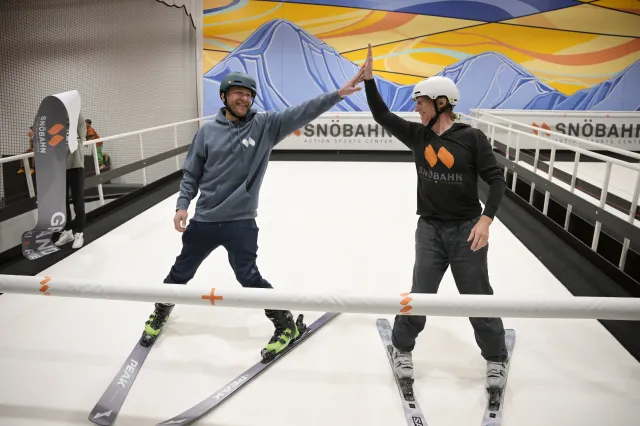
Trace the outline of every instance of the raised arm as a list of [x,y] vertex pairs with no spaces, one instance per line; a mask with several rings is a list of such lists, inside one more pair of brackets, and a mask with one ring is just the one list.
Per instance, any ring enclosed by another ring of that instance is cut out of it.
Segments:
[[176,206],[178,210],[187,210],[190,203],[198,193],[200,180],[203,175],[206,158],[206,151],[204,142],[206,129],[202,126],[194,137],[186,157],[183,168],[183,176],[181,180],[179,195]]
[[288,135],[312,121],[338,103],[345,97],[363,89],[357,86],[363,79],[363,68],[361,68],[356,75],[341,88],[336,91],[324,94],[295,106],[287,108],[284,111],[268,113],[267,117],[269,129],[274,137],[274,145],[278,144]]
[[309,123],[344,99],[340,96],[338,90],[330,93],[326,93],[295,106],[290,107],[278,112],[271,112],[267,113],[267,123],[269,130],[273,136],[272,140],[275,146],[282,141],[287,135]]
[[364,67],[364,75],[365,91],[369,107],[375,121],[387,130],[407,147],[411,148],[414,135],[421,129],[422,124],[406,120],[391,112],[380,95],[373,77],[373,60],[370,43],[368,46],[368,53]]

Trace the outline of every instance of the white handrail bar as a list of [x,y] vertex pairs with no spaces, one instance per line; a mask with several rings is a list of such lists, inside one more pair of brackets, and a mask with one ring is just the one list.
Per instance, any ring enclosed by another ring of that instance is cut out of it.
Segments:
[[[541,110],[533,110],[511,109],[491,109],[503,113],[507,113],[510,115],[519,115],[530,116],[537,113],[550,113],[554,115],[562,115],[563,117],[584,116],[585,112],[588,112],[590,116],[595,116],[605,118],[609,118],[610,114],[620,118],[635,118],[640,117],[640,112],[634,111],[596,111],[592,110],[586,111],[577,111]],[[486,109],[478,108],[471,108],[470,113],[486,111]]]
[[87,141],[83,144],[85,146],[98,143],[126,137],[140,134],[167,128],[178,126],[183,124],[187,124],[208,119],[215,117],[215,114],[210,116],[187,120],[180,122],[163,125],[145,129],[129,132],[111,136],[91,140]]
[[634,159],[640,159],[640,154],[630,151],[604,145],[593,142],[588,140],[554,131],[533,126],[491,114],[482,112],[481,115],[492,117],[509,123],[517,124],[517,125],[549,134],[558,136],[598,148],[621,154]]
[[[177,126],[190,123],[209,119],[215,117],[215,115],[208,116],[184,121],[158,126],[134,131],[101,138],[91,140],[83,142],[83,147],[86,146],[94,145],[100,142],[105,142],[143,133]],[[34,156],[33,152],[29,153],[21,154],[0,159],[0,164],[27,158]]]
[[515,133],[524,135],[556,146],[560,146],[603,161],[606,162],[619,165],[636,171],[640,171],[640,165],[635,165],[624,161],[609,157],[580,148],[572,146],[546,138],[537,135],[533,135],[529,133],[504,126],[478,118],[459,113],[460,114],[469,117],[472,121],[476,121],[480,122]]
[[30,153],[25,153],[13,156],[2,158],[0,158],[0,164],[5,163],[7,163],[13,161],[17,161],[23,159],[29,158],[34,156],[34,152],[28,152]]

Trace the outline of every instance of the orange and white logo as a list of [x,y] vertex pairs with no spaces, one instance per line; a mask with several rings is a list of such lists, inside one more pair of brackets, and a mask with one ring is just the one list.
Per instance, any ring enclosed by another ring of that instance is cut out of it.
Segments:
[[64,130],[64,126],[61,124],[55,124],[50,128],[48,129],[47,133],[52,136],[50,140],[49,141],[49,145],[53,147],[57,146],[59,143],[65,140],[65,136],[61,134],[60,133]]
[[[539,127],[537,123],[533,122],[531,125],[534,127],[539,128],[541,128],[545,130],[551,130],[549,126],[544,122],[543,122]],[[533,129],[532,128],[532,132],[536,135],[540,134],[539,133],[537,130]],[[551,136],[551,134],[547,132],[543,133],[547,136]]]
[[424,152],[425,158],[429,164],[433,168],[437,164],[438,160],[445,166],[450,169],[454,166],[454,157],[446,148],[442,147],[436,153],[432,146],[429,144]]
[[409,296],[410,293],[402,293],[399,295],[403,298],[400,302],[400,304],[404,307],[399,311],[404,314],[409,314],[412,308],[413,307],[409,304],[412,300],[412,297]]
[[41,288],[38,290],[42,293],[47,296],[50,296],[50,293],[48,291],[50,287],[47,283],[52,280],[51,279],[50,277],[46,277],[40,282]]

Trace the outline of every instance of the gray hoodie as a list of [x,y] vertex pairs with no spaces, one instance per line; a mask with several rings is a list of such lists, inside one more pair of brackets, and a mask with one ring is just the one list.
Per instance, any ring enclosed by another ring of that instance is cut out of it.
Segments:
[[184,162],[177,208],[186,210],[199,191],[194,220],[205,222],[216,222],[256,218],[257,213],[260,189],[272,149],[287,136],[327,111],[342,100],[337,91],[333,91],[282,111],[258,113],[252,108],[244,121],[231,122],[225,116],[223,107],[220,109],[215,119],[204,123],[195,135]]

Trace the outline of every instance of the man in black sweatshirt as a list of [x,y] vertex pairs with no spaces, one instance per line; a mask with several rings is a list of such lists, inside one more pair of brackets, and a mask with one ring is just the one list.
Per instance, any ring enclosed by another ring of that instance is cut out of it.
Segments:
[[[455,123],[455,116],[452,110],[459,100],[459,90],[451,79],[438,76],[429,78],[418,83],[411,94],[422,123],[404,120],[389,110],[378,92],[372,72],[373,62],[370,45],[364,68],[365,92],[374,120],[412,151],[418,175],[417,212],[419,216],[415,237],[415,260],[412,289],[413,293],[436,293],[449,264],[460,294],[493,294],[488,275],[487,258],[489,227],[498,209],[506,185],[486,136],[481,131],[463,123]],[[504,386],[507,353],[504,329],[501,318],[470,318],[481,354],[487,362],[487,388],[500,388]],[[395,319],[392,333],[394,368],[399,378],[411,378],[413,373],[412,352],[418,334],[425,328],[426,316],[398,315]],[[487,202],[483,211],[479,200],[477,186],[478,176],[488,183],[490,188]]]

